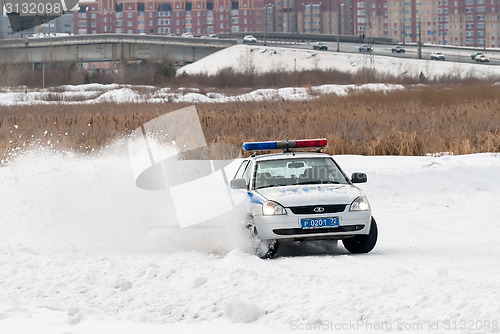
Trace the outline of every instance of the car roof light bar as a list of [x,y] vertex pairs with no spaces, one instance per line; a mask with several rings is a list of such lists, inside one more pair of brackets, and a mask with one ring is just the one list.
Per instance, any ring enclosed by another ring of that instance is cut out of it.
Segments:
[[321,139],[313,139],[281,141],[252,142],[245,142],[242,146],[243,150],[247,151],[270,150],[282,150],[287,151],[294,148],[322,148],[327,145],[327,141],[326,137]]

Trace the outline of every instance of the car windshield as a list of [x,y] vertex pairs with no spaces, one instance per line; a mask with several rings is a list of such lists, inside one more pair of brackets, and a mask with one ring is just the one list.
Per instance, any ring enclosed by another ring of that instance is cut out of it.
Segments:
[[255,179],[255,189],[291,185],[314,184],[347,184],[348,182],[340,170],[331,158],[322,157],[320,158],[295,158],[276,160],[261,161],[257,163]]

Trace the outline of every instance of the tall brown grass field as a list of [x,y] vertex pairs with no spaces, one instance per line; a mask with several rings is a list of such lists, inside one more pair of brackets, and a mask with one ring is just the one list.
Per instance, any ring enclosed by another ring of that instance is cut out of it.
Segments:
[[[240,145],[246,141],[327,137],[329,143],[324,152],[335,154],[388,155],[423,155],[429,153],[451,152],[455,154],[466,154],[482,152],[500,152],[500,85],[472,83],[447,86],[410,86],[406,90],[387,93],[373,92],[354,93],[347,96],[326,95],[308,101],[240,102],[236,103],[196,104],[205,137],[209,143],[225,142]],[[107,103],[95,105],[64,105],[0,106],[0,158],[4,159],[12,152],[28,149],[34,145],[49,146],[59,150],[73,150],[79,152],[94,152],[156,117],[188,105],[175,103],[151,104],[118,104]]]

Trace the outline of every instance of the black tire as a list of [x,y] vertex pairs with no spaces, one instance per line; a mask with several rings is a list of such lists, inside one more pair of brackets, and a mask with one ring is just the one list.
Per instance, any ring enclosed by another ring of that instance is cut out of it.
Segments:
[[377,240],[378,234],[378,230],[376,222],[372,216],[370,230],[368,235],[356,235],[355,237],[343,240],[343,244],[346,249],[351,253],[358,254],[367,253],[371,251],[375,247]]
[[268,259],[273,258],[276,254],[279,248],[279,242],[276,240],[261,240],[257,238],[254,241],[254,249],[255,253],[259,258],[264,259]]
[[279,242],[273,239],[269,240],[262,240],[259,238],[257,229],[254,223],[252,217],[247,220],[247,227],[252,243],[253,251],[255,255],[262,259],[268,259],[273,258],[276,254],[278,250],[279,246]]

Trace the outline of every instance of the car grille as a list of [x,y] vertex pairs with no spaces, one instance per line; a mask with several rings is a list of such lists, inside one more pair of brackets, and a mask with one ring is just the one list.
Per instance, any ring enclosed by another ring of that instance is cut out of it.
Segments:
[[305,229],[298,228],[278,229],[274,229],[273,232],[278,235],[304,235],[309,234],[330,233],[334,233],[358,231],[363,229],[366,225],[346,225],[348,226],[343,226],[327,228]]
[[[334,213],[343,212],[346,208],[347,205],[343,204],[339,204],[341,205],[322,205],[304,206],[290,207],[290,210],[295,214],[317,214]],[[318,207],[321,207],[325,210],[321,212],[317,212],[313,210]]]

